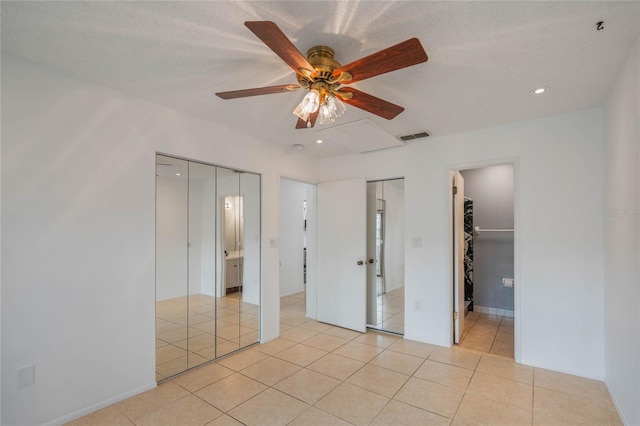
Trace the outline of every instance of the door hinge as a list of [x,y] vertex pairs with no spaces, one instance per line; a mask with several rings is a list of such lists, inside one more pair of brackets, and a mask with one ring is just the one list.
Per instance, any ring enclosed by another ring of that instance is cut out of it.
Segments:
[[457,320],[458,318],[458,312],[454,312],[453,316],[454,320]]
[[453,186],[452,190],[453,194],[453,195],[457,195],[457,186]]

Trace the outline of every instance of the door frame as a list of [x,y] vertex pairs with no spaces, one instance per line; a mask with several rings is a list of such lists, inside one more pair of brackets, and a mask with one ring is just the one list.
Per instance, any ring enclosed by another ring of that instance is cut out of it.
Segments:
[[465,283],[464,285],[465,275],[461,270],[464,266],[464,179],[459,170],[451,172],[450,180],[452,189],[456,189],[452,193],[452,231],[453,261],[452,265],[453,273],[453,319],[454,325],[453,330],[454,338],[454,343],[459,344],[464,330],[465,317],[464,313]]
[[[453,172],[457,171],[503,165],[512,165],[514,170],[514,284],[514,358],[516,362],[521,363],[522,330],[521,317],[521,301],[523,284],[521,280],[520,243],[519,225],[520,221],[520,163],[519,158],[510,157],[499,160],[491,160],[468,163],[463,163],[448,165],[445,171],[446,175],[446,185],[448,216],[448,226],[449,232],[448,244],[449,284],[450,300],[454,301],[454,293],[453,282],[454,278],[453,233],[453,196],[450,177]],[[451,344],[453,346],[454,320],[454,307],[452,301],[449,319],[449,325]]]

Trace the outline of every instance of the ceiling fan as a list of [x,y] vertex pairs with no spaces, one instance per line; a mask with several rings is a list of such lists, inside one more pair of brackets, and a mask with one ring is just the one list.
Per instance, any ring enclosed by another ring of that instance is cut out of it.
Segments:
[[331,123],[346,110],[343,102],[390,120],[402,112],[405,108],[350,87],[342,87],[365,79],[427,61],[427,55],[418,39],[412,38],[352,62],[344,66],[334,60],[334,50],[326,46],[316,46],[309,49],[306,59],[274,22],[268,21],[248,21],[244,24],[286,63],[296,72],[298,84],[288,84],[215,93],[223,99],[231,99],[269,94],[290,92],[304,89],[309,91],[293,113],[299,117],[295,128],[300,129],[313,127],[318,119],[321,124]]

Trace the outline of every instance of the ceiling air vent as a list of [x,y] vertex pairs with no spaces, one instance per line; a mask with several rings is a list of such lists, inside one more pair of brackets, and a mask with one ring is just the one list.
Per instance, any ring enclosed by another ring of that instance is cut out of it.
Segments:
[[423,138],[430,136],[428,132],[424,131],[419,133],[401,136],[398,138],[403,141],[408,141],[416,139]]

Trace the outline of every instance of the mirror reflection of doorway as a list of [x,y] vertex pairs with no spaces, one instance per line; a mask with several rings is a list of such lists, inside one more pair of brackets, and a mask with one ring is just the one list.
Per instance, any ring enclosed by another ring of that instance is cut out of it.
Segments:
[[244,254],[242,244],[244,237],[243,198],[239,196],[224,196],[221,204],[224,206],[222,218],[223,222],[224,259],[223,266],[225,287],[223,292],[227,296],[233,293],[237,293],[242,292],[243,275],[242,275]]
[[383,331],[400,334],[404,334],[404,179],[393,179],[367,183],[367,283],[367,327]]
[[280,222],[279,247],[280,257],[279,286],[280,300],[281,336],[287,336],[286,332],[290,327],[297,326],[316,316],[315,293],[315,209],[316,185],[285,178],[280,179]]

